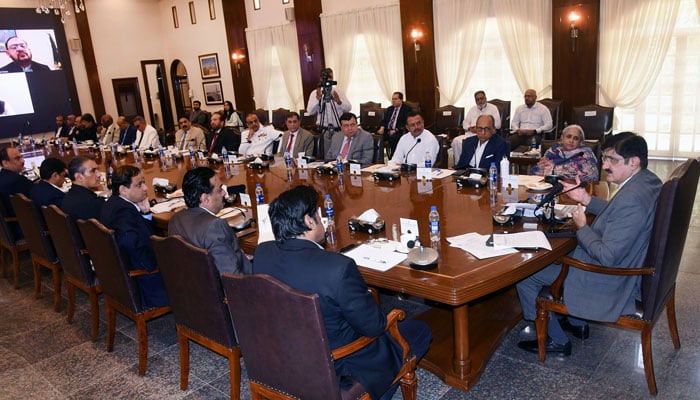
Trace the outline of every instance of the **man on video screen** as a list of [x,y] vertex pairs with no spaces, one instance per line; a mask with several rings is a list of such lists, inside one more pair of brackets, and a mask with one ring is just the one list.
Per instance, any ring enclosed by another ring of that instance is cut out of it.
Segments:
[[48,71],[49,67],[38,62],[32,61],[32,53],[26,41],[23,40],[16,36],[8,38],[5,44],[6,53],[13,61],[6,65],[0,68],[0,72],[30,72],[43,70]]

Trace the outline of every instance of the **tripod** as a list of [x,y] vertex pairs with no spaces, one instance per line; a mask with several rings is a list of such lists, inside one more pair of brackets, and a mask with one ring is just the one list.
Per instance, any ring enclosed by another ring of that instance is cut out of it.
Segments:
[[325,140],[328,140],[328,148],[330,144],[333,134],[338,131],[340,126],[339,117],[335,102],[331,94],[332,89],[332,85],[323,85],[319,115],[320,115],[319,122],[317,129],[320,135],[320,141],[319,146],[321,154],[322,153],[320,158],[324,158],[327,151]]

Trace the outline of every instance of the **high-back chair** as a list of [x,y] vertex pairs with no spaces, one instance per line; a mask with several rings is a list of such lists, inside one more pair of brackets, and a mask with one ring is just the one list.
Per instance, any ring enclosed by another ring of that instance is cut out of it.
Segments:
[[6,251],[10,253],[12,260],[13,284],[15,289],[19,289],[19,266],[20,262],[19,257],[19,252],[28,251],[29,247],[25,239],[17,239],[9,223],[16,223],[17,219],[16,217],[9,217],[3,204],[0,201],[0,260],[2,263],[2,271],[3,277],[8,278],[8,274],[6,270]]
[[[259,120],[261,126],[264,126],[269,124],[269,119],[270,121],[269,114],[269,110],[259,108],[255,110],[252,113],[256,114]],[[243,122],[245,122],[245,119],[243,119]]]
[[227,306],[219,273],[207,251],[189,244],[178,235],[165,238],[153,236],[151,238],[157,261],[176,321],[180,356],[180,388],[185,391],[188,385],[189,367],[189,339],[227,358],[229,362],[230,374],[230,397],[237,400],[240,396],[240,352]]
[[640,331],[645,374],[649,391],[654,396],[657,392],[651,348],[652,329],[665,308],[672,341],[676,349],[680,348],[680,343],[675,315],[675,291],[676,279],[693,208],[700,171],[700,163],[695,159],[690,159],[675,170],[669,179],[663,186],[657,202],[652,232],[643,268],[611,268],[583,262],[567,256],[560,259],[562,266],[562,272],[552,286],[543,288],[537,299],[537,318],[536,322],[540,361],[544,361],[546,353],[546,336],[549,311],[567,315],[567,308],[561,296],[563,283],[570,266],[594,273],[613,275],[642,275],[642,301],[637,303],[637,311],[631,315],[622,315],[613,325]]
[[371,102],[368,102],[360,104],[360,116],[359,116],[361,125],[364,130],[370,133],[375,133],[380,127],[384,112],[384,109],[382,108],[380,103]]
[[510,119],[511,105],[511,101],[502,100],[498,99],[487,100],[487,102],[494,105],[498,109],[501,120],[501,128],[498,133],[505,137],[510,128]]
[[272,124],[274,128],[278,130],[283,131],[287,130],[286,125],[286,119],[291,110],[284,108],[279,108],[272,111]]
[[558,138],[562,128],[563,122],[563,106],[562,108],[563,101],[550,98],[545,98],[537,101],[549,108],[553,123],[553,127],[551,131],[543,132],[544,137],[553,140]]
[[464,117],[464,107],[456,107],[452,105],[448,105],[446,106],[440,107],[435,110],[435,127],[433,133],[434,135],[445,134],[451,139],[463,133],[462,124]]
[[75,291],[76,287],[88,295],[91,309],[91,334],[92,340],[97,340],[99,327],[99,314],[98,295],[102,290],[98,283],[87,253],[84,249],[83,241],[73,220],[55,205],[42,207],[42,212],[47,226],[51,234],[52,241],[64,272],[66,291],[68,296],[67,309],[67,319],[70,324],[74,316],[75,304]]
[[614,114],[614,107],[606,107],[595,104],[573,107],[572,114],[572,123],[580,125],[585,133],[586,139],[591,140],[603,140],[605,136],[612,133]]
[[[222,279],[230,312],[235,324],[248,375],[252,398],[287,399],[298,398],[310,400],[351,399],[369,399],[369,395],[357,380],[341,390],[332,362],[353,353],[373,342],[372,338],[362,337],[347,345],[330,351],[317,294],[307,294],[292,288],[267,275],[235,275],[223,274]],[[387,329],[402,348],[404,364],[394,382],[400,381],[404,398],[415,399],[417,380],[415,376],[416,357],[410,354],[409,346],[398,331],[398,320],[404,318],[404,311],[393,309],[387,317]]]
[[139,290],[133,277],[148,274],[145,270],[127,270],[123,257],[114,236],[114,231],[107,228],[95,219],[91,219],[87,221],[81,220],[77,222],[78,227],[95,268],[95,272],[103,289],[107,320],[107,352],[113,351],[116,326],[116,311],[133,320],[137,324],[139,355],[138,375],[144,375],[147,367],[148,343],[146,322],[150,320],[161,316],[171,311],[171,307],[158,307],[147,309],[142,306]]
[[54,290],[54,309],[56,312],[60,311],[61,297],[61,279],[60,274],[61,266],[50,238],[50,234],[46,227],[43,217],[40,213],[34,202],[22,194],[10,195],[10,199],[22,231],[29,246],[34,274],[34,291],[35,297],[39,298],[41,294],[41,277],[39,268],[42,267],[49,269],[52,273],[53,286]]

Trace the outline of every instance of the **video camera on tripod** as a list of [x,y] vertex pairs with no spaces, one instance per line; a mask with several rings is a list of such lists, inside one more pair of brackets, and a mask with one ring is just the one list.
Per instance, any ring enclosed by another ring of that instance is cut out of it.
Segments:
[[320,76],[320,81],[318,87],[322,88],[322,101],[324,102],[333,100],[332,95],[332,87],[339,83],[336,81],[332,80],[332,71],[329,69],[322,69]]

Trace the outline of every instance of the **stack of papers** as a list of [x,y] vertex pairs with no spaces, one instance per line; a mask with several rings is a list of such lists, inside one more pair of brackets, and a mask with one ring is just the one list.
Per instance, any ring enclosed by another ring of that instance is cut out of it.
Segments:
[[553,250],[550,243],[543,231],[528,231],[524,232],[521,232],[505,234],[493,234],[493,242],[494,248],[504,248],[535,249],[542,249]]
[[162,213],[169,212],[177,208],[186,207],[186,202],[185,204],[184,198],[180,197],[163,202],[157,204],[150,208],[153,213]]
[[391,268],[400,263],[406,259],[406,255],[404,254],[377,248],[364,244],[359,246],[344,254],[354,260],[357,265],[380,271],[386,271]]
[[501,247],[492,247],[485,245],[490,235],[483,235],[476,233],[468,233],[453,237],[448,237],[447,240],[451,246],[459,248],[471,254],[478,259],[482,259],[500,256],[515,253],[519,251],[513,248]]

